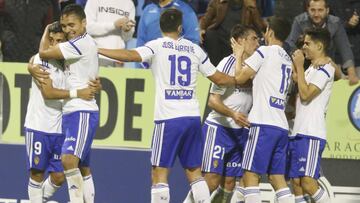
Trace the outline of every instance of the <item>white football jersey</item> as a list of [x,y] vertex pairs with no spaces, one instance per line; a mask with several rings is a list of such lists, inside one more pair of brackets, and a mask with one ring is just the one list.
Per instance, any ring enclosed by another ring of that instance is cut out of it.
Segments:
[[[44,99],[38,86],[35,83],[33,78],[32,83],[24,126],[30,129],[47,133],[62,133],[62,112],[63,100],[46,100]],[[62,64],[57,60],[48,60],[50,61],[41,60],[38,54],[34,58],[34,64],[39,64],[43,66],[50,75],[52,82],[53,87],[60,89],[65,89],[65,76],[63,70]]]
[[321,93],[314,98],[309,102],[301,101],[300,97],[297,98],[296,107],[296,114],[293,132],[292,136],[308,136],[326,139],[326,120],[325,120],[327,109],[331,94],[332,88],[334,82],[334,78],[335,68],[331,64],[327,64],[319,68],[315,68],[311,66],[305,71],[305,79],[308,84],[313,84],[321,90]]
[[256,124],[269,125],[279,127],[288,131],[288,123],[284,112],[286,104],[286,97],[291,80],[292,70],[292,60],[283,48],[276,45],[271,46],[262,46],[257,49],[252,56],[245,60],[245,63],[256,72],[253,81],[253,106],[249,114],[249,122]]
[[200,116],[199,105],[196,95],[196,87],[198,72],[200,72],[206,77],[213,75],[216,71],[215,67],[212,65],[205,52],[197,45],[188,40],[181,38],[176,40],[166,37],[164,37],[148,42],[145,46],[136,48],[136,50],[141,56],[143,61],[147,61],[150,65],[155,81],[156,90],[155,101],[155,116],[154,120],[162,120],[180,117]]
[[[88,87],[89,80],[94,80],[98,74],[99,69],[98,62],[98,56],[97,47],[92,37],[86,33],[66,42],[60,43],[59,46],[65,60],[66,74],[66,90],[80,89]],[[98,107],[95,99],[88,101],[78,98],[65,100],[63,111],[64,113],[68,113],[76,111],[98,111]]]
[[[210,93],[218,94],[220,95],[224,105],[235,111],[243,113],[247,115],[249,112],[252,105],[252,92],[251,88],[243,88],[238,86],[228,87],[220,87],[213,83],[210,90]],[[230,117],[224,116],[223,114],[219,113],[213,110],[208,114],[207,120],[221,125],[226,127],[233,128],[239,128],[243,127],[235,123],[235,121]],[[231,76],[235,76],[235,70],[236,58],[232,55],[224,58],[217,66],[217,70],[222,72]]]

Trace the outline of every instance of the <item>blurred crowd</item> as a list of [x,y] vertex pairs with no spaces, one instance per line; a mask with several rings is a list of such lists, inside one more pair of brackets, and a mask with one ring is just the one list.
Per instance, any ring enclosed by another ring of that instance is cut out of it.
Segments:
[[[326,27],[331,32],[332,44],[330,52],[334,60],[342,67],[344,74],[348,74],[350,84],[356,84],[360,75],[360,28],[359,24],[360,0],[109,0],[105,1],[87,0],[0,0],[0,45],[1,49],[0,60],[7,62],[27,62],[31,56],[37,53],[41,36],[46,25],[59,19],[61,9],[68,4],[77,3],[84,7],[87,17],[87,31],[96,41],[99,47],[106,48],[132,48],[143,45],[147,42],[161,36],[159,25],[159,18],[162,11],[167,8],[172,7],[179,8],[184,14],[183,37],[201,45],[208,54],[212,64],[217,65],[219,61],[232,52],[229,40],[231,28],[237,24],[250,25],[258,31],[260,38],[267,25],[267,18],[274,15],[284,17],[293,23],[292,30],[287,40],[286,49],[291,53],[296,47],[296,43],[308,27]],[[100,65],[106,67],[120,67],[124,66],[122,62],[112,60],[101,56]]]

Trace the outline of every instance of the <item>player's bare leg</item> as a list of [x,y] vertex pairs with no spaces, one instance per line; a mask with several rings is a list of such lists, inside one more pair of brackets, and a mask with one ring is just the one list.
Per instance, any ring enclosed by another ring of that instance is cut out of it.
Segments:
[[245,198],[245,203],[261,203],[260,191],[259,184],[259,179],[260,181],[259,175],[253,172],[245,170],[243,178],[244,180],[245,189],[246,193]]
[[65,180],[65,176],[63,172],[51,172],[49,175],[49,176],[44,182],[42,186],[43,194],[43,200],[44,202],[48,200],[61,186]]
[[317,180],[311,177],[305,176],[306,177],[301,177],[301,186],[305,193],[306,193],[310,194],[313,199],[316,203],[329,203],[331,202],[329,197],[323,189],[319,187]]
[[42,188],[42,184],[44,176],[44,171],[37,170],[35,169],[31,169],[30,172],[30,177],[28,185],[28,192],[29,198],[32,203],[42,203],[42,195],[43,197]]
[[170,169],[162,167],[154,166],[152,168],[152,179],[151,198],[151,203],[166,203],[170,202],[170,195],[168,181],[169,170]]
[[243,179],[244,178],[240,178],[238,182],[236,184],[232,197],[230,201],[230,203],[239,203],[237,202],[244,203],[245,201],[245,187]]

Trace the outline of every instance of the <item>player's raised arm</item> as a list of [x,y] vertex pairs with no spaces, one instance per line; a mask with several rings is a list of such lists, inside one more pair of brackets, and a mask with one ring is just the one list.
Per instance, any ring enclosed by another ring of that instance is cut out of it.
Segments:
[[308,84],[305,79],[304,66],[304,61],[305,59],[302,51],[300,50],[296,50],[293,55],[293,60],[297,75],[297,82],[299,91],[299,95],[302,101],[308,102],[310,101],[318,95],[320,94],[321,90],[316,86],[310,83]]
[[236,84],[243,85],[253,77],[256,73],[255,71],[246,65],[244,65],[243,57],[244,51],[244,46],[240,44],[233,38],[231,40],[231,44],[233,51],[234,54],[236,58],[236,63],[235,68],[236,66],[235,72],[235,76]]
[[219,71],[216,71],[214,74],[207,77],[208,79],[217,85],[222,86],[234,86],[236,84],[235,77],[230,76]]
[[50,46],[49,27],[52,25],[50,24],[46,27],[40,42],[39,51],[40,58],[44,60],[53,59],[64,59],[63,55],[59,47],[59,45],[54,46]]
[[135,50],[117,49],[107,49],[99,48],[98,50],[99,54],[117,60],[127,62],[141,62],[142,60],[142,59],[139,53]]

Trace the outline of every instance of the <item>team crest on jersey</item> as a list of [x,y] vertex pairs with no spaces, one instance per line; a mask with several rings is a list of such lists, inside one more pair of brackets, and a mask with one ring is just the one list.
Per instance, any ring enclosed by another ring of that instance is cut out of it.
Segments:
[[192,99],[193,97],[193,90],[188,90],[178,89],[180,90],[172,89],[166,89],[165,92],[165,99],[175,99],[179,100],[188,99]]
[[214,160],[213,163],[213,167],[216,168],[217,168],[219,164],[218,160]]
[[35,165],[38,165],[40,161],[40,160],[39,156],[35,156],[34,161]]
[[270,106],[276,108],[283,110],[285,109],[285,101],[282,99],[271,96],[269,100]]
[[359,131],[360,131],[360,87],[357,87],[352,94],[349,99],[348,106],[348,115],[351,122],[355,128]]

